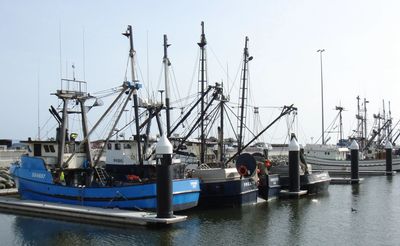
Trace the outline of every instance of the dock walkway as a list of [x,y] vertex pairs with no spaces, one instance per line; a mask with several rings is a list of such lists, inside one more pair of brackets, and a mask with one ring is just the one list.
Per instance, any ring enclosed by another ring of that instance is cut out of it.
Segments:
[[174,218],[157,218],[156,213],[152,212],[132,211],[128,210],[105,208],[92,207],[54,203],[28,200],[22,200],[18,198],[2,195],[0,198],[0,210],[7,211],[14,213],[30,215],[43,217],[60,218],[64,220],[82,222],[87,223],[108,225],[122,227],[122,226],[141,225],[165,225],[185,221],[188,216],[180,215],[175,215]]

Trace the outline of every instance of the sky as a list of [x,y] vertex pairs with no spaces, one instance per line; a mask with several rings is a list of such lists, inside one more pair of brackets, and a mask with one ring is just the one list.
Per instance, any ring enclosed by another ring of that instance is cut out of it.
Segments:
[[[88,81],[88,92],[95,92],[121,85],[125,76],[129,43],[121,34],[128,25],[132,25],[140,80],[146,89],[140,92],[140,97],[157,96],[156,90],[163,89],[162,75],[163,35],[167,34],[171,46],[168,50],[173,69],[175,88],[171,96],[176,99],[195,93],[197,86],[198,43],[200,38],[200,23],[204,20],[207,41],[208,79],[210,83],[223,82],[232,102],[237,102],[239,96],[238,77],[245,37],[249,36],[249,54],[255,58],[249,64],[250,80],[250,105],[261,107],[259,115],[261,125],[266,126],[280,111],[274,107],[293,104],[299,109],[294,130],[303,144],[315,141],[321,136],[321,77],[319,49],[325,49],[323,56],[323,66],[325,126],[329,125],[336,115],[335,106],[342,105],[346,110],[343,114],[344,135],[348,136],[355,127],[356,97],[368,98],[368,126],[373,124],[372,114],[382,111],[383,99],[387,107],[390,100],[394,123],[400,119],[399,99],[400,84],[400,31],[398,27],[400,2],[395,0],[335,0],[270,0],[234,1],[230,0],[210,1],[137,1],[77,1],[38,1],[0,0],[0,105],[0,138],[24,139],[38,136],[38,120],[41,127],[42,137],[52,137],[51,127],[57,122],[49,118],[48,107],[59,103],[52,94],[60,87],[60,77],[72,78],[72,63],[75,67],[75,77]],[[264,141],[277,143],[285,142],[287,118],[266,133]],[[104,107],[88,117],[93,123]]]

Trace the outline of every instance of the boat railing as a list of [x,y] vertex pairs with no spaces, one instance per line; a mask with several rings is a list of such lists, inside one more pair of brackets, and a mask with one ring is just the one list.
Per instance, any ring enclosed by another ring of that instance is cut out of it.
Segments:
[[87,94],[87,83],[88,82],[79,80],[71,79],[61,79],[61,92],[63,92],[65,94],[70,94],[70,93],[82,96],[86,96]]

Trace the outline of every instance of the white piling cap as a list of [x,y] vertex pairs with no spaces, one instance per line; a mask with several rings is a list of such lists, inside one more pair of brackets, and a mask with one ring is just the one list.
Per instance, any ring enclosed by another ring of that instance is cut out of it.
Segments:
[[168,139],[165,134],[163,135],[162,135],[157,143],[156,148],[156,154],[159,155],[168,154],[172,154],[173,152],[173,147],[169,140]]
[[294,137],[293,139],[292,137],[292,139],[288,147],[289,151],[298,151],[300,150],[300,146]]
[[386,141],[385,148],[386,149],[393,149],[393,146],[390,141]]
[[359,146],[357,142],[353,139],[350,146],[349,145],[349,149],[354,150],[359,150]]

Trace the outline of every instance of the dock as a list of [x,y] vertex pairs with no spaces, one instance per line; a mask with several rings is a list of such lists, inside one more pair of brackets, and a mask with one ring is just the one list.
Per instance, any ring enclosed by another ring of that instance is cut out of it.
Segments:
[[172,218],[157,218],[156,213],[152,212],[134,211],[118,209],[103,208],[83,206],[37,201],[24,200],[14,197],[2,195],[0,198],[0,210],[20,214],[43,217],[48,218],[48,217],[70,221],[121,227],[127,227],[137,225],[167,225],[185,221],[188,217],[184,215],[176,215]]

